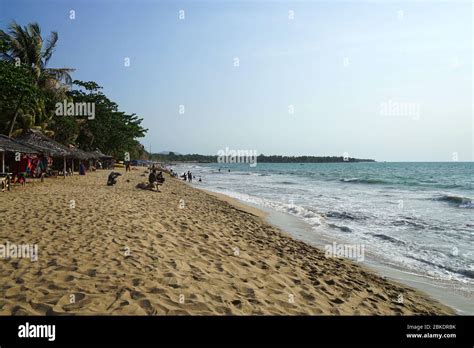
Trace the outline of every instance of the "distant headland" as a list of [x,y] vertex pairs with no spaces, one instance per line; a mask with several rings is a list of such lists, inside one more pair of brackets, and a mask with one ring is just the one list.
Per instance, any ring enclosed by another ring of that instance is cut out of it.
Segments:
[[[375,162],[375,159],[363,159],[341,156],[293,156],[271,155],[262,155],[257,155],[257,162],[262,163],[327,163],[350,162]],[[154,153],[150,155],[151,160],[154,160],[162,162],[188,162],[211,163],[217,163],[218,155],[180,154],[174,152],[167,152],[165,153]]]

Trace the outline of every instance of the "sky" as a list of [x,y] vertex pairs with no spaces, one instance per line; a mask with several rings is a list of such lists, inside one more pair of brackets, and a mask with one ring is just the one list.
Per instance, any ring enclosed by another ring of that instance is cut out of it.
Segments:
[[48,66],[76,68],[73,79],[98,82],[107,96],[118,104],[121,110],[139,115],[149,132],[140,142],[154,152],[169,150],[185,153],[215,154],[222,149],[255,150],[258,154],[344,156],[375,159],[379,161],[473,161],[474,154],[473,88],[472,84],[473,4],[469,1],[289,1],[225,0],[221,1],[95,0],[41,0],[0,0],[0,28],[5,30],[12,19],[23,25],[34,21],[39,23],[45,36],[53,30],[59,33],[58,46]]

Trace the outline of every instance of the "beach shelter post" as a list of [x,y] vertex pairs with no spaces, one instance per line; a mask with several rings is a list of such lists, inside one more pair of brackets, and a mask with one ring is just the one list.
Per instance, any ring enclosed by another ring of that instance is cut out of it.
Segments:
[[63,173],[65,179],[66,177],[66,156],[64,156],[63,159]]
[[5,164],[4,157],[5,153],[6,152],[2,151],[2,173],[5,173]]
[[72,160],[72,169],[71,174],[73,177],[74,173],[74,157]]

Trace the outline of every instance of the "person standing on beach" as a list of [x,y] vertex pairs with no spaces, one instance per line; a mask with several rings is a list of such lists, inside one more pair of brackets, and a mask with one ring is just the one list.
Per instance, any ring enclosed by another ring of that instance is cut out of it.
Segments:
[[191,182],[192,182],[192,174],[189,170],[188,172],[188,176],[187,174],[188,178],[188,181]]

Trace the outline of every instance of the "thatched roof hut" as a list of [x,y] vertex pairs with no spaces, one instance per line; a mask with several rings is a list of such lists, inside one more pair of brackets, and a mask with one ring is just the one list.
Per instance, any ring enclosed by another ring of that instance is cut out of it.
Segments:
[[3,135],[0,134],[0,152],[14,152],[35,154],[39,152],[35,150],[34,149],[23,144],[10,137]]
[[103,153],[98,149],[97,149],[91,153],[95,153],[98,157],[97,158],[105,160],[109,160],[114,158],[113,157],[108,155],[106,155]]
[[22,144],[15,140],[4,135],[0,135],[0,151],[2,155],[1,157],[2,159],[1,161],[2,165],[1,170],[2,168],[2,173],[5,172],[5,153],[7,152],[18,153],[23,153],[34,154],[38,152],[27,146]]
[[75,159],[86,160],[95,158],[94,156],[89,153],[82,150],[78,148],[74,147],[70,145],[69,148],[69,149],[73,154]]
[[41,153],[53,157],[77,158],[75,154],[69,149],[65,146],[53,140],[46,136],[39,130],[29,129],[22,133],[16,140],[21,143],[36,150]]

